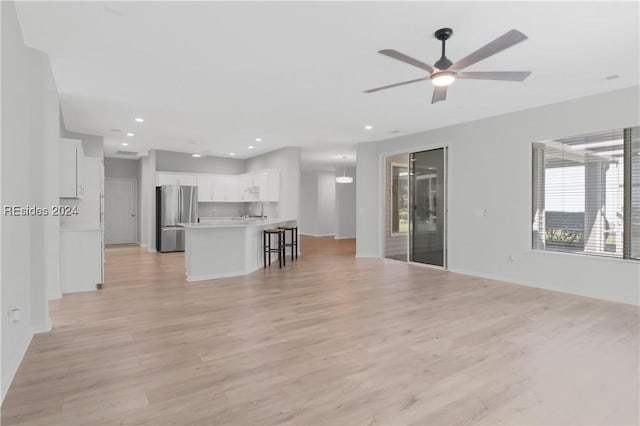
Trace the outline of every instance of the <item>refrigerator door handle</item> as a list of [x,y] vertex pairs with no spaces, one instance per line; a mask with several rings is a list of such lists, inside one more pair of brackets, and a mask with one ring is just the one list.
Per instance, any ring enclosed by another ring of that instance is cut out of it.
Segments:
[[178,223],[182,223],[183,221],[183,207],[182,209],[183,203],[183,189],[180,185],[178,188]]

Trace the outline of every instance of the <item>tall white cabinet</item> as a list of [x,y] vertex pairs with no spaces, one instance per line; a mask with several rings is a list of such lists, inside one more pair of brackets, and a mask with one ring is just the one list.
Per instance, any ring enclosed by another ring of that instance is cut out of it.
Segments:
[[60,217],[60,270],[60,286],[63,294],[87,291],[95,291],[97,285],[103,283],[103,230],[104,164],[101,158],[85,157],[82,147],[82,142],[78,140],[62,139],[59,146],[60,164],[60,205],[66,206],[59,211],[64,212]]
[[85,157],[81,141],[72,139],[61,139],[59,147],[59,198],[82,198],[85,192],[85,188],[83,180],[83,166]]

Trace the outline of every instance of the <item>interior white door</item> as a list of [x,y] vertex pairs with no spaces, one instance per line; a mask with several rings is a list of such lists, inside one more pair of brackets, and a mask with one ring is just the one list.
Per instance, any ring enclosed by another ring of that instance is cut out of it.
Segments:
[[136,218],[136,181],[132,179],[111,179],[107,178],[105,189],[105,244],[129,244],[135,242]]

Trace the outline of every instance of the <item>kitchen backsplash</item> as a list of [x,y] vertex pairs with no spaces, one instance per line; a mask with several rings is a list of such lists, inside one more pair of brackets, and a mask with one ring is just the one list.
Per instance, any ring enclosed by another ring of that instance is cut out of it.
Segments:
[[[238,217],[244,215],[248,215],[257,216],[261,214],[261,206],[259,202],[198,202],[198,217]],[[264,215],[271,218],[277,218],[278,216],[277,202],[264,202]]]
[[246,203],[238,202],[239,203],[225,202],[198,202],[198,217],[238,217],[246,214]]

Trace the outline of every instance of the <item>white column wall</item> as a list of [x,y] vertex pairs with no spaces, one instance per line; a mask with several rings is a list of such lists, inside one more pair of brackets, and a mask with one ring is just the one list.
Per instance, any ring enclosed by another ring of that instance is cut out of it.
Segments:
[[[24,45],[13,2],[1,2],[2,17],[2,96],[1,179],[1,206],[12,206],[49,208],[58,201],[57,180],[59,121],[58,97],[47,56]],[[3,214],[0,218],[2,231],[0,264],[1,296],[0,300],[1,356],[1,395],[3,399],[18,368],[34,332],[46,331],[49,326],[47,298],[57,287],[57,263],[58,230],[57,217],[10,216]],[[19,321],[11,323],[7,322],[9,310],[19,309]]]

